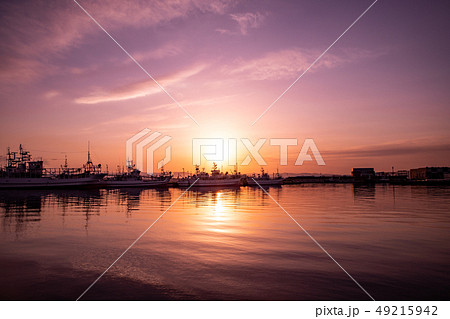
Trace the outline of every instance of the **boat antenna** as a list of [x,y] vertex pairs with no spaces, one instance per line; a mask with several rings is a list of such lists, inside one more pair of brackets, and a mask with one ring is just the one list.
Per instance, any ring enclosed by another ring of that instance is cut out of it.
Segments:
[[88,163],[92,162],[91,161],[90,152],[90,141],[88,141]]

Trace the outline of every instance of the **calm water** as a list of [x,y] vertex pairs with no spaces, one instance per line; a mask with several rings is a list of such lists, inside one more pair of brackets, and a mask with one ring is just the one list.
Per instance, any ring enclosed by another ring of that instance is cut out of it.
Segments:
[[[186,299],[215,300],[368,300],[368,296],[266,195],[258,188],[243,187],[237,190],[188,191],[120,261],[85,295],[83,299],[182,300]],[[398,186],[355,187],[351,185],[316,185],[312,184],[269,188],[269,192],[376,300],[447,300],[450,296],[450,210],[450,187]],[[0,299],[54,299],[74,300],[182,193],[180,189],[154,190],[124,190],[70,191],[34,191],[0,192]]]

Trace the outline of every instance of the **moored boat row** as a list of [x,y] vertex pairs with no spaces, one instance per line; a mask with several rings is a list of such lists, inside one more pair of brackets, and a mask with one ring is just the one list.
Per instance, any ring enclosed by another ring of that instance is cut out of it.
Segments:
[[67,161],[63,167],[56,169],[50,169],[44,168],[42,160],[32,160],[31,154],[23,149],[21,144],[18,152],[12,152],[8,149],[6,166],[0,169],[0,189],[19,188],[54,188],[77,187],[83,187],[94,186],[98,184],[106,174],[101,173],[101,165],[96,166],[91,162],[90,153],[88,150],[88,159],[82,168],[68,168]]
[[175,186],[184,187],[226,187],[255,186],[274,186],[282,184],[283,179],[278,173],[271,178],[262,168],[261,174],[251,176],[241,175],[236,169],[232,174],[220,172],[215,162],[213,168],[209,174],[197,166],[195,174],[184,177],[173,178],[171,172],[165,172],[163,168],[160,174],[148,175],[143,174],[130,163],[126,171],[112,174],[102,171],[102,165],[93,165],[89,149],[86,163],[80,168],[69,168],[66,159],[65,165],[58,168],[44,168],[42,160],[32,160],[31,154],[20,146],[18,152],[13,152],[8,148],[6,167],[0,168],[0,189],[44,188],[83,188],[87,187],[108,188],[124,188],[137,187],[142,188]]
[[264,168],[261,168],[261,174],[255,175],[256,174],[251,175],[253,176],[247,177],[247,184],[250,186],[273,186],[282,185],[283,180],[284,180],[278,172],[271,178],[269,174],[264,171]]
[[166,173],[162,170],[161,174],[153,176],[142,176],[140,171],[132,167],[128,167],[128,172],[106,176],[102,181],[102,186],[109,187],[119,188],[134,187],[160,187],[167,186],[170,181],[172,177],[171,173]]
[[203,171],[200,171],[199,166],[195,166],[196,172],[194,175],[179,179],[175,182],[181,187],[190,187],[192,184],[192,187],[240,187],[241,183],[242,176],[235,171],[234,174],[230,174],[221,172],[217,167],[216,163],[213,163],[213,168],[210,174]]
[[176,179],[176,183],[181,187],[228,187],[251,186],[278,186],[282,184],[283,178],[278,173],[271,178],[268,174],[264,172],[264,168],[260,171],[263,173],[257,175],[253,174],[252,176],[242,175],[235,170],[233,174],[224,173],[217,169],[217,165],[213,162],[213,168],[210,174],[200,170],[198,166],[196,166],[196,174],[187,177]]
[[104,173],[100,164],[94,165],[91,158],[89,149],[87,162],[80,168],[69,168],[66,160],[65,165],[60,168],[44,168],[42,160],[32,160],[31,154],[23,149],[21,144],[18,152],[13,152],[8,149],[6,166],[0,169],[0,189],[55,188],[115,187],[154,187],[167,186],[171,178],[171,174],[164,173],[154,176],[141,176],[138,170],[130,168],[127,173],[109,175],[108,173]]

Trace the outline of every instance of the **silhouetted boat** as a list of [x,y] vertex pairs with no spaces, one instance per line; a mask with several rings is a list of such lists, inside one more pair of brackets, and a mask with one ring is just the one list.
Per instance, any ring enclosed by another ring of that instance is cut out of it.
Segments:
[[32,161],[31,154],[23,149],[21,144],[18,152],[11,152],[8,147],[7,160],[7,165],[0,170],[0,189],[21,188],[53,188],[97,186],[106,174],[101,174],[101,165],[96,166],[92,163],[88,149],[88,162],[81,168],[68,168],[66,159],[65,166],[57,169],[51,169],[43,168],[43,160]]
[[213,168],[211,171],[211,175],[205,172],[201,172],[197,164],[196,169],[196,174],[185,178],[178,179],[177,182],[180,187],[189,187],[191,184],[194,187],[239,187],[241,184],[241,176],[235,172],[235,174],[222,173],[217,168],[216,163],[213,163]]
[[284,179],[282,178],[278,172],[271,178],[264,170],[265,169],[261,168],[261,174],[255,175],[254,173],[252,177],[247,177],[247,184],[250,186],[258,186],[258,184],[262,186],[266,185],[267,186],[272,186],[281,185]]
[[102,185],[106,187],[122,188],[123,187],[166,187],[172,177],[170,173],[166,173],[162,170],[161,174],[154,176],[142,176],[140,171],[131,167],[129,167],[127,172],[110,176],[106,176],[103,181]]

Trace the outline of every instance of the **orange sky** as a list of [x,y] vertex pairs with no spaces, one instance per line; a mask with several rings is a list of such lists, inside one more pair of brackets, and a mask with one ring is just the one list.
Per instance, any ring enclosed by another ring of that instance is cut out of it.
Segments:
[[[0,63],[1,98],[0,145],[2,163],[8,146],[17,149],[20,142],[36,157],[43,157],[47,167],[59,167],[67,154],[70,166],[79,166],[85,160],[87,144],[90,140],[94,160],[112,168],[125,164],[125,141],[145,127],[171,136],[172,161],[165,167],[171,171],[192,170],[192,138],[248,138],[255,143],[260,137],[268,140],[261,150],[267,163],[266,171],[301,173],[350,173],[352,167],[367,166],[379,170],[404,169],[422,166],[447,166],[450,153],[449,132],[449,24],[445,2],[407,1],[378,2],[252,127],[254,121],[373,1],[348,1],[343,5],[327,1],[242,2],[238,1],[151,1],[146,3],[110,0],[79,2],[198,122],[198,126],[73,2],[51,4],[39,1],[2,4]],[[293,165],[305,138],[313,138],[327,165],[319,166],[314,162],[298,166]],[[288,167],[279,164],[279,147],[269,145],[269,138],[297,138],[300,145],[289,147]],[[242,172],[260,171],[254,161],[247,167],[239,167]],[[238,162],[247,156],[242,144],[238,143]],[[161,149],[155,157],[165,157]]]

